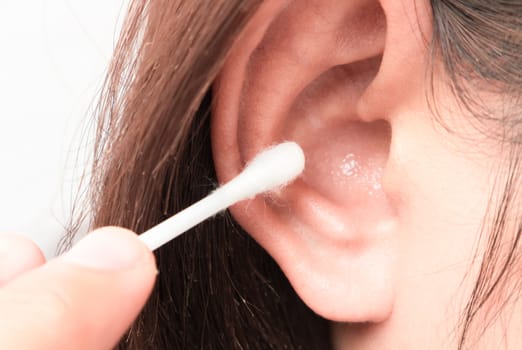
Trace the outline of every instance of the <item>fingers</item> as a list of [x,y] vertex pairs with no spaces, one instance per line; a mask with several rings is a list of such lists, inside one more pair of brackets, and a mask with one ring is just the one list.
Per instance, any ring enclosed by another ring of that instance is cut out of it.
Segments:
[[29,239],[19,235],[9,234],[0,234],[0,287],[22,273],[39,266],[45,262],[45,258],[43,254],[36,244]]
[[52,350],[63,349],[94,350],[111,349],[130,325],[145,303],[153,286],[156,274],[156,269],[153,255],[137,237],[133,232],[116,228],[106,228],[90,234],[65,255],[23,275],[0,289],[0,349],[25,349]]

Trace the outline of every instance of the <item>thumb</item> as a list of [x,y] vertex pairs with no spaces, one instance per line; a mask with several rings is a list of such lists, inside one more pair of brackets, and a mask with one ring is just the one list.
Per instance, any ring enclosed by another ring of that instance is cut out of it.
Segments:
[[103,350],[112,348],[131,324],[145,303],[153,287],[156,271],[153,254],[129,231],[113,227],[99,230],[90,234],[64,255],[17,278],[0,289],[0,349],[32,350],[81,349]]

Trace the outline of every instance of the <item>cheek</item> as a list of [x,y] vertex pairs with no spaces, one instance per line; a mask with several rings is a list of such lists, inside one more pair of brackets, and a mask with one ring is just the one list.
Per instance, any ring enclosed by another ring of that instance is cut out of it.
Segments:
[[491,173],[495,158],[488,155],[473,142],[464,141],[460,132],[466,130],[461,126],[452,134],[436,126],[426,109],[412,113],[404,111],[393,125],[393,137],[383,185],[386,193],[395,200],[398,220],[398,269],[396,308],[402,312],[397,317],[410,324],[420,314],[426,315],[421,322],[431,322],[430,327],[450,327],[458,322],[456,316],[468,298],[478,266],[473,260],[478,247],[480,230],[486,216],[491,190],[493,186]]
[[448,132],[437,126],[425,108],[424,110],[404,113],[393,125],[393,138],[383,184],[385,192],[396,201],[397,210],[403,224],[410,222],[424,226],[423,231],[439,232],[433,238],[450,233],[456,241],[462,235],[472,238],[476,235],[485,216],[493,183],[492,171],[495,167],[496,160],[473,142],[461,139],[460,129],[454,132]]

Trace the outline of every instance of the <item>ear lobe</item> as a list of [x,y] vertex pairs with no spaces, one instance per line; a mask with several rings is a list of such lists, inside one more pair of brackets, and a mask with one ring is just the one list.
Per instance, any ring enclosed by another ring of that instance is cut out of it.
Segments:
[[[391,128],[385,114],[369,114],[376,110],[363,106],[375,102],[375,95],[369,95],[383,70],[387,29],[386,18],[379,2],[372,0],[340,1],[318,1],[294,1],[284,7],[277,1],[266,1],[237,42],[214,88],[214,101],[212,121],[212,142],[215,163],[219,181],[226,182],[239,173],[247,161],[267,146],[286,140],[296,141],[303,146],[307,160],[306,170],[303,176],[278,194],[258,197],[251,201],[234,206],[231,211],[238,223],[272,255],[305,303],[322,316],[333,320],[354,322],[381,321],[391,314],[394,294],[396,214],[382,188],[381,181],[390,150]],[[362,116],[360,110],[368,112]]]

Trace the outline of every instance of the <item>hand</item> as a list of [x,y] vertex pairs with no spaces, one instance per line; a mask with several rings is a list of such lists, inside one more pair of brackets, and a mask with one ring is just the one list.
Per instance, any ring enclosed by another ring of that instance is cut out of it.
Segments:
[[152,289],[157,271],[153,255],[144,244],[139,241],[134,233],[120,228],[111,227],[98,230],[90,234],[65,254],[46,263],[42,253],[35,245],[25,238],[9,235],[0,235],[0,350],[37,350],[82,349],[104,350],[113,348],[143,307]]

